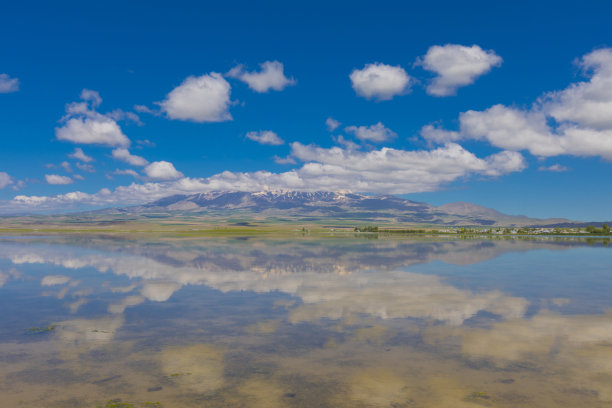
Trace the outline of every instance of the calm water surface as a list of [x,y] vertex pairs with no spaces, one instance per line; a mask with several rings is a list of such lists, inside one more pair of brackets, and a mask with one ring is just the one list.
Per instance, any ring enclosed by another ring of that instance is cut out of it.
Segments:
[[230,239],[215,238],[138,240],[98,237],[0,237],[0,405],[8,407],[572,407],[612,407],[612,250],[605,241],[572,239],[412,239],[314,238],[298,236],[284,240],[252,238]]

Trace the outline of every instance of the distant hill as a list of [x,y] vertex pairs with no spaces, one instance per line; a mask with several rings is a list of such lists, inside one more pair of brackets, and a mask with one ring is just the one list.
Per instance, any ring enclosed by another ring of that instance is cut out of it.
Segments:
[[135,215],[155,215],[159,217],[178,215],[225,215],[238,214],[242,216],[289,217],[305,218],[313,221],[338,220],[351,220],[367,222],[395,222],[403,224],[417,224],[459,226],[521,226],[574,225],[574,222],[566,219],[537,219],[524,216],[507,215],[493,209],[466,202],[458,202],[436,207],[426,203],[409,200],[390,195],[368,195],[338,192],[319,192],[275,191],[252,192],[230,191],[232,192],[211,192],[188,195],[173,195],[145,205],[115,209],[102,210],[96,213]]

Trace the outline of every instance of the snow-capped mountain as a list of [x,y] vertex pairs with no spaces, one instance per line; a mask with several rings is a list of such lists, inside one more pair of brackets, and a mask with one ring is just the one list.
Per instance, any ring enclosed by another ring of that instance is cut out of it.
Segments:
[[345,219],[369,221],[381,220],[402,223],[450,225],[544,225],[571,222],[563,219],[540,220],[521,216],[510,216],[492,209],[468,203],[455,203],[437,207],[424,203],[389,195],[367,195],[348,192],[336,192],[264,191],[258,192],[226,191],[224,192],[210,192],[187,195],[173,195],[142,206],[124,208],[117,210],[124,213],[151,214],[203,214],[208,215],[221,214],[228,215],[239,214],[243,216],[250,214],[260,217],[314,217],[320,220],[327,219]]

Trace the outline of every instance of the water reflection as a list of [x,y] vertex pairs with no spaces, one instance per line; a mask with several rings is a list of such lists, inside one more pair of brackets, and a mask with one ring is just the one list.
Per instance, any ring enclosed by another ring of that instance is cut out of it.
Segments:
[[[609,275],[612,253],[602,245],[575,240],[378,240],[322,239],[265,240],[179,239],[136,241],[95,237],[0,239],[0,290],[4,314],[0,327],[0,396],[10,406],[103,406],[115,398],[141,406],[187,407],[192,406],[426,406],[447,407],[506,406],[609,406],[612,401],[612,314],[604,312],[611,305],[590,295],[612,286]],[[561,259],[566,267],[590,264],[590,271],[582,271],[580,291],[568,284],[563,297],[550,297],[544,287],[549,283],[531,270],[545,267],[558,272],[560,282],[572,283],[562,276]],[[527,276],[543,289],[526,290],[514,284]],[[488,277],[470,273],[478,268],[489,270]]]

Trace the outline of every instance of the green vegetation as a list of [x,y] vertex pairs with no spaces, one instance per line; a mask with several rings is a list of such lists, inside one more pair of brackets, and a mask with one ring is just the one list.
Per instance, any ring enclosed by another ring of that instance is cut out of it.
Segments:
[[180,376],[192,375],[191,374],[190,372],[186,372],[184,373],[173,373],[168,376],[169,379],[176,378]]
[[133,408],[135,404],[131,403],[125,403],[120,400],[122,399],[112,399],[114,400],[110,400],[103,406],[98,405],[97,408]]
[[447,225],[420,223],[397,222],[394,217],[361,218],[356,214],[333,219],[325,216],[315,217],[294,216],[272,217],[238,213],[231,215],[211,212],[206,215],[168,215],[158,218],[134,216],[123,219],[116,215],[58,216],[0,217],[0,234],[21,235],[98,235],[140,238],[144,236],[148,238],[235,237],[243,236],[278,237],[300,236],[310,237],[345,234],[356,234],[367,233],[362,236],[370,238],[377,236],[410,234],[479,236],[520,235],[610,235],[610,227],[605,223],[600,229],[592,225],[586,228],[576,227],[543,227],[539,228],[509,225],[499,226],[485,225]]
[[43,334],[51,332],[56,329],[56,325],[48,325],[50,326],[42,327],[32,327],[25,330],[29,334]]
[[124,408],[147,407],[156,407],[161,408],[162,406],[160,402],[154,402],[148,401],[138,405],[134,403],[124,402],[118,398],[116,399],[112,399],[107,401],[105,405],[97,405],[96,408]]
[[607,224],[603,224],[601,229],[600,227],[600,229],[590,225],[586,227],[586,232],[590,234],[605,235],[610,235],[610,228]]
[[[433,231],[428,231],[424,229],[388,229],[382,230],[381,228],[380,232],[382,232],[390,234],[431,234],[432,232]],[[436,231],[432,233],[440,233]]]
[[478,405],[487,406],[491,406],[491,397],[488,393],[484,392],[472,392],[472,393],[466,396],[463,400],[467,402],[474,403]]
[[356,227],[354,228],[354,232],[378,232],[379,230],[378,226],[364,226],[362,227]]

